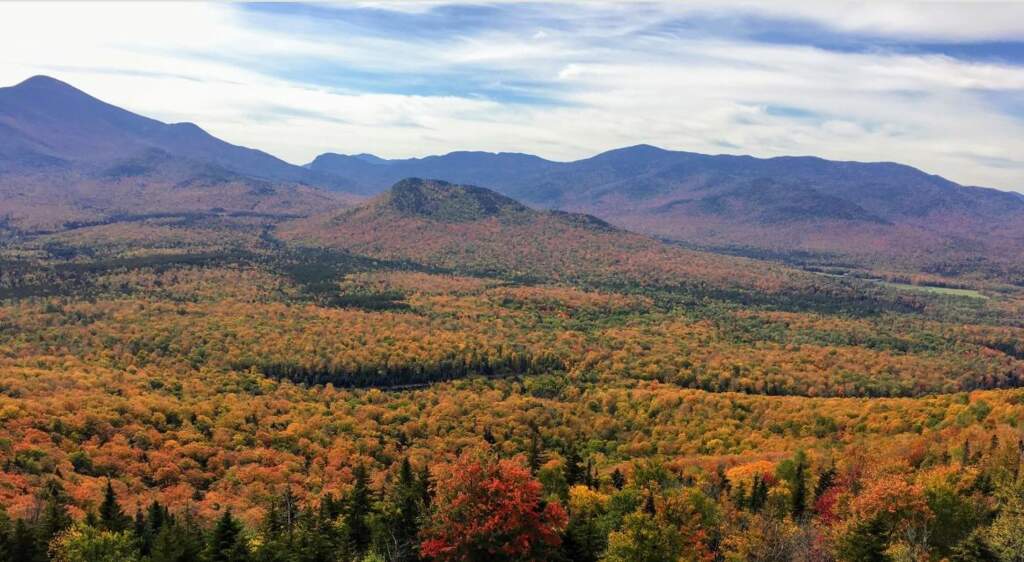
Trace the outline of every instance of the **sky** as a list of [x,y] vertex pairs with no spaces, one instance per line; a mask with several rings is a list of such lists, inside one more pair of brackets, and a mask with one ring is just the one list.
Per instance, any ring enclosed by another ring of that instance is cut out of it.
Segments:
[[760,156],[814,155],[836,160],[899,161],[971,186],[982,185],[1024,192],[1024,3],[966,3],[700,2],[681,3],[495,3],[399,2],[323,4],[161,3],[0,3],[0,85],[12,85],[37,73],[53,76],[115,105],[168,122],[192,121],[228,142],[259,148],[299,165],[324,152],[369,153],[394,159],[468,150],[527,152],[558,161],[584,158],[609,149],[644,143],[675,150]]

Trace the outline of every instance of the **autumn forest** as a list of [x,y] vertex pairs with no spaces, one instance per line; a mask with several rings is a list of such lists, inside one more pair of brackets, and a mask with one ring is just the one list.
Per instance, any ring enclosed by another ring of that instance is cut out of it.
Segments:
[[[392,221],[392,237],[371,249],[352,236],[319,243],[301,237],[308,225],[262,217],[168,215],[86,227],[5,243],[0,289],[0,458],[0,554],[3,560],[292,561],[361,560],[1019,560],[1024,522],[1024,389],[1022,296],[1009,285],[988,284],[970,296],[832,276],[750,260],[658,246],[608,227],[514,209],[514,217],[444,220],[419,214]],[[510,270],[530,249],[496,243],[491,230],[545,229],[545,243],[562,245],[557,264],[538,257]],[[457,253],[455,238],[429,249],[397,242],[430,220],[442,234],[453,228],[475,243]],[[384,200],[355,213],[395,213]]]

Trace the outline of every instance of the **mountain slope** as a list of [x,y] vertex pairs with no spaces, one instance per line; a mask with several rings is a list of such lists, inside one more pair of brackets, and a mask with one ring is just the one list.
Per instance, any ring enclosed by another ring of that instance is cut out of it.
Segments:
[[1024,196],[990,189],[966,187],[908,166],[891,163],[836,162],[812,157],[759,158],[669,151],[646,145],[610,151],[582,161],[559,163],[519,154],[463,153],[409,160],[388,160],[322,155],[306,167],[350,177],[363,192],[381,189],[397,175],[425,175],[448,180],[489,185],[504,194],[535,205],[594,214],[620,226],[661,237],[703,246],[761,249],[776,252],[817,252],[843,255],[866,263],[913,264],[924,269],[942,263],[977,260],[1010,266],[1024,256]]
[[37,75],[13,87],[0,88],[0,224],[16,231],[56,230],[68,223],[97,222],[119,214],[208,211],[215,208],[230,211],[305,214],[338,206],[343,198],[306,186],[312,184],[344,189],[348,184],[342,180],[286,163],[264,152],[222,142],[191,123],[167,124],[107,104],[55,79]]

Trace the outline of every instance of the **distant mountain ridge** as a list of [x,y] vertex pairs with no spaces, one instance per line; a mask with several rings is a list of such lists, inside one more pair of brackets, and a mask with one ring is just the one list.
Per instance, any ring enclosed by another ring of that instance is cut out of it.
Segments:
[[266,153],[224,142],[191,123],[166,124],[122,109],[99,100],[57,79],[38,75],[0,92],[0,230],[31,231],[60,229],[62,225],[101,221],[112,215],[207,211],[214,209],[242,212],[305,214],[338,205],[339,196],[310,186],[326,187],[336,191],[350,188],[345,180],[292,165]]
[[574,162],[556,162],[529,155],[514,153],[459,152],[416,159],[388,160],[329,154],[319,156],[306,168],[348,177],[362,194],[375,192],[399,177],[420,176],[485,186],[531,205],[592,214],[624,228],[705,247],[847,255],[865,263],[878,261],[927,267],[993,261],[1011,267],[1024,258],[1024,195],[985,188],[966,187],[905,165],[890,163],[837,162],[814,157],[782,157],[762,159],[749,156],[711,155],[665,150],[645,144],[614,150]]
[[0,159],[9,167],[21,160],[53,165],[109,162],[147,150],[158,149],[175,156],[216,164],[230,171],[261,179],[322,185],[343,190],[347,183],[335,177],[320,174],[285,162],[262,151],[230,144],[211,135],[193,123],[168,124],[132,113],[99,100],[61,81],[45,76],[36,76],[10,87],[0,88]]

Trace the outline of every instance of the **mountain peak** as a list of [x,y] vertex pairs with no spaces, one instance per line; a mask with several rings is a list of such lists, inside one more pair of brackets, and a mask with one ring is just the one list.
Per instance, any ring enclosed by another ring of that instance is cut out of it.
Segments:
[[600,154],[629,154],[636,155],[641,154],[648,155],[669,153],[669,150],[648,144],[639,144],[635,145],[609,150]]
[[352,157],[360,160],[366,162],[374,164],[386,164],[388,161],[373,154],[367,153],[359,153],[361,154],[349,155]]
[[48,88],[59,88],[76,90],[73,86],[50,76],[44,75],[35,75],[24,80],[13,87],[16,88],[39,88],[43,87]]
[[494,217],[514,215],[529,211],[529,209],[516,201],[485,188],[453,184],[445,181],[416,178],[407,178],[396,183],[378,202],[378,207],[392,210],[403,215],[421,217],[443,222],[467,222]]
[[15,98],[27,103],[31,102],[37,104],[53,103],[59,100],[64,103],[80,100],[90,100],[98,103],[102,103],[82,91],[67,83],[52,77],[44,75],[35,75],[13,86],[0,88],[0,92],[7,91],[7,98]]

